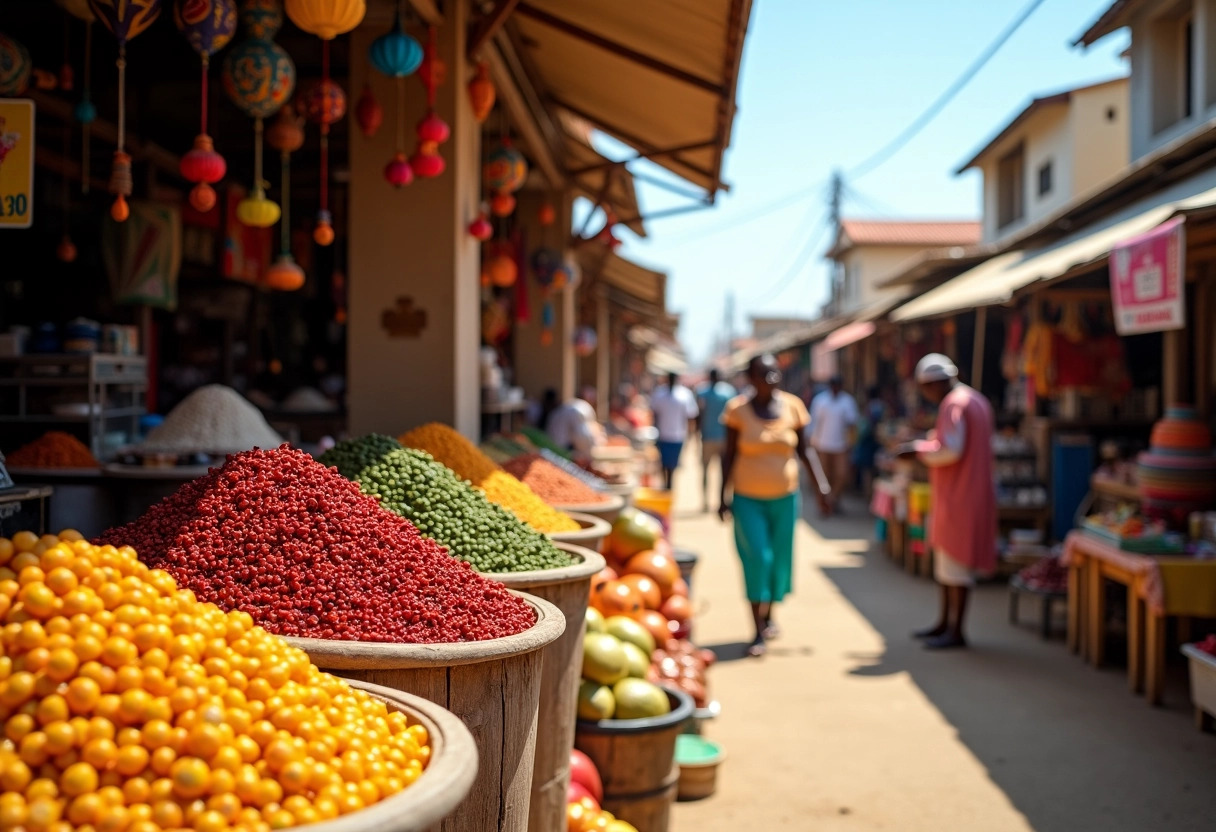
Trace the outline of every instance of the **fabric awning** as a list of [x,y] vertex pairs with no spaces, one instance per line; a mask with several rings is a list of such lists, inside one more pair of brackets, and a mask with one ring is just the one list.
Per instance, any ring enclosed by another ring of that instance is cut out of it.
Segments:
[[667,347],[658,345],[648,351],[646,359],[647,369],[654,375],[666,375],[670,373],[685,373],[688,368],[688,363],[683,357]]
[[827,351],[835,351],[869,337],[876,331],[876,325],[871,321],[855,321],[836,330],[826,337],[822,343],[822,350]]
[[603,247],[584,246],[577,257],[585,280],[600,282],[608,289],[608,300],[647,316],[657,323],[666,313],[666,292],[667,274],[640,265],[624,258]]
[[723,187],[721,176],[723,154],[730,141],[738,73],[752,0],[705,0],[641,4],[607,3],[600,0],[525,0],[516,6],[507,29],[549,101],[641,152],[651,154],[654,162],[712,194]]

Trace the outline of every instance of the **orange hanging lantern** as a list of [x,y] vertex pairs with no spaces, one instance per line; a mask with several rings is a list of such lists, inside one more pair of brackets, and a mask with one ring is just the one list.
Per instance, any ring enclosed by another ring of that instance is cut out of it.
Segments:
[[510,215],[514,212],[516,205],[516,199],[512,194],[499,192],[493,195],[490,200],[490,205],[491,213],[498,217],[506,217]]
[[285,10],[288,16],[299,28],[324,40],[328,41],[357,27],[366,14],[366,0],[285,0]]
[[484,61],[478,64],[477,73],[469,83],[467,89],[475,120],[479,123],[484,123],[493,109],[496,99],[496,88],[489,76],[488,66]]
[[518,277],[518,266],[513,258],[505,254],[500,254],[495,256],[488,262],[486,270],[493,285],[498,287],[505,288],[514,285]]

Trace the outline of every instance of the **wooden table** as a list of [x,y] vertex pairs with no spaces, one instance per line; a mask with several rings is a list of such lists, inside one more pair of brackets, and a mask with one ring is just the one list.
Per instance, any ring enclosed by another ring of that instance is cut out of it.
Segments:
[[1110,580],[1123,585],[1127,590],[1128,626],[1128,681],[1132,692],[1143,692],[1151,705],[1161,704],[1164,679],[1166,645],[1165,622],[1167,617],[1216,617],[1216,561],[1180,556],[1141,555],[1122,550],[1107,542],[1079,531],[1073,531],[1066,540],[1064,561],[1069,570],[1068,645],[1096,667],[1104,663],[1105,603],[1104,580]]

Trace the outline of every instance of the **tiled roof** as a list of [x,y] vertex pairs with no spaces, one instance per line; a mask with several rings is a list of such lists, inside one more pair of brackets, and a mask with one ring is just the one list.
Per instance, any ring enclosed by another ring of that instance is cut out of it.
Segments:
[[841,221],[840,233],[835,250],[842,250],[848,247],[866,245],[902,245],[934,247],[976,244],[981,239],[981,224],[977,221],[878,221],[846,219]]

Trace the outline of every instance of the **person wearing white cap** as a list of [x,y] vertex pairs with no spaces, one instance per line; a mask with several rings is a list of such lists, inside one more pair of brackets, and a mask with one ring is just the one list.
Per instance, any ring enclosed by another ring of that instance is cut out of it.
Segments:
[[940,618],[934,626],[914,633],[930,650],[967,646],[963,628],[969,592],[977,575],[990,574],[996,567],[997,516],[992,443],[994,420],[992,406],[982,394],[957,380],[958,369],[948,357],[935,353],[922,357],[914,374],[924,398],[940,405],[935,430],[925,439],[903,447],[901,456],[916,456],[929,467],[932,502],[928,539],[934,553],[936,580],[942,588]]

